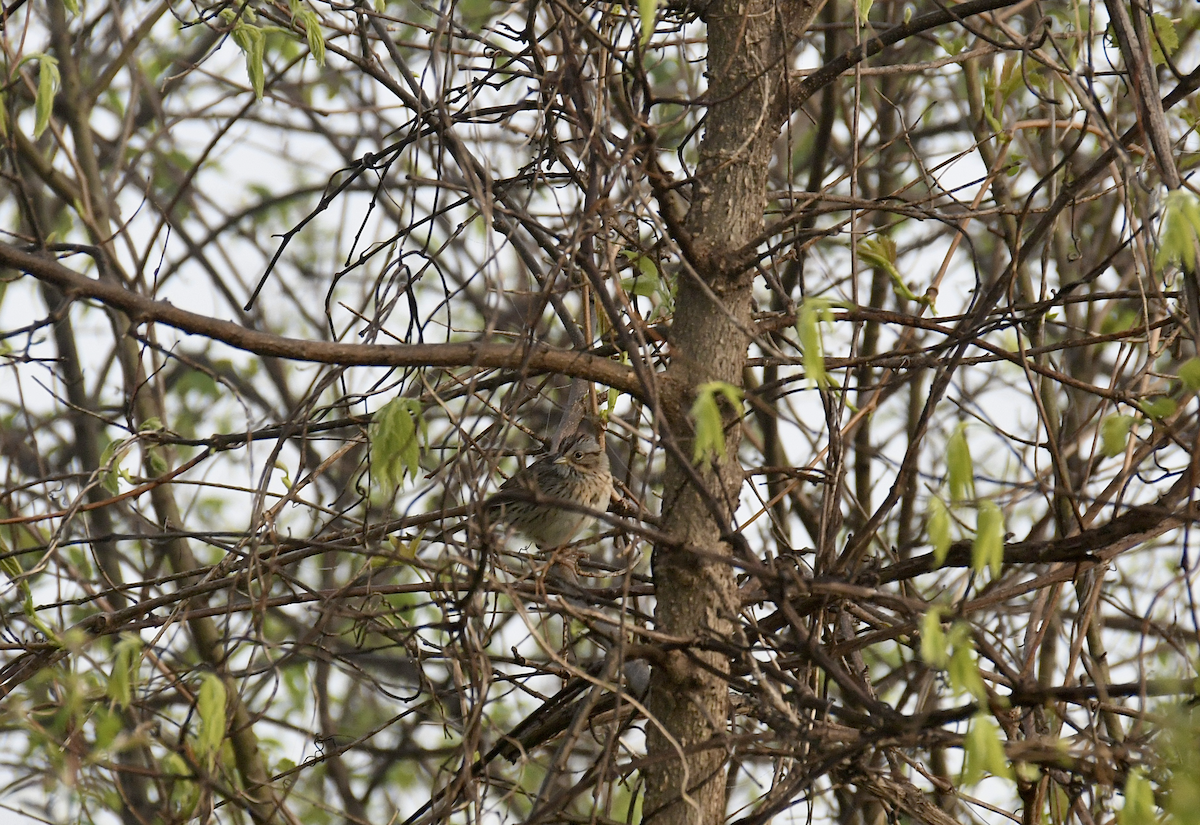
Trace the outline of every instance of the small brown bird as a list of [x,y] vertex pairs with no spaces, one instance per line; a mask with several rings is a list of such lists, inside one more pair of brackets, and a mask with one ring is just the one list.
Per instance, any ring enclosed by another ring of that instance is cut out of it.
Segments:
[[594,516],[573,508],[579,507],[599,511],[607,510],[613,487],[608,456],[593,435],[577,433],[563,440],[557,451],[543,457],[508,479],[484,504],[489,521],[503,524],[531,539],[543,550],[565,546],[595,520]]

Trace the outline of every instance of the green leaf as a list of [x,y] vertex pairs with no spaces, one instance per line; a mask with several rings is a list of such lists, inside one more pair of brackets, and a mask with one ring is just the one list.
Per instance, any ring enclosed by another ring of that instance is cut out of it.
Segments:
[[866,238],[858,244],[858,255],[870,265],[886,273],[891,281],[894,294],[902,300],[910,301],[925,305],[933,305],[928,297],[915,294],[904,281],[897,267],[897,253],[895,241],[888,237]]
[[57,633],[38,616],[32,595],[32,590],[29,586],[27,578],[18,583],[20,588],[24,595],[22,603],[22,612],[30,622],[49,641],[61,645],[65,642]]
[[622,280],[622,287],[628,294],[648,298],[653,297],[657,291],[657,284],[652,280],[642,277],[628,278]]
[[[620,397],[620,391],[613,387],[609,387],[606,393],[606,403],[605,408],[601,413],[603,421],[607,421],[611,416]],[[628,356],[622,353],[622,361]]]
[[178,378],[174,385],[173,390],[181,395],[194,391],[203,397],[215,401],[222,397],[221,389],[211,374],[198,370],[188,370]]
[[251,25],[239,19],[231,33],[232,38],[242,51],[245,57],[247,75],[258,100],[262,99],[265,86],[264,64],[265,36],[263,30],[256,26]]
[[460,0],[455,5],[457,13],[463,23],[473,31],[480,31],[492,18],[495,14],[493,0]]
[[53,102],[60,85],[60,76],[57,59],[49,55],[41,54],[36,57],[39,63],[39,72],[38,85],[35,100],[35,108],[36,116],[34,130],[35,139],[41,136],[48,126],[53,106]]
[[1159,397],[1152,400],[1142,400],[1137,402],[1138,408],[1150,418],[1156,420],[1160,420],[1173,414],[1177,410],[1177,405],[1175,401],[1168,397]]
[[1105,314],[1101,323],[1101,333],[1107,335],[1115,333],[1131,331],[1141,323],[1141,314],[1130,306],[1119,306]]
[[97,751],[104,751],[113,743],[124,727],[124,722],[120,714],[103,705],[98,705],[94,710],[92,716],[92,722],[95,734],[94,739],[94,745]]
[[644,46],[649,40],[653,33],[655,26],[655,20],[658,2],[655,0],[638,0],[638,13],[641,29],[641,44]]
[[154,477],[160,477],[168,473],[170,469],[169,463],[158,446],[153,446],[147,452],[147,456],[149,467]]
[[426,530],[421,530],[407,543],[402,542],[397,536],[389,536],[390,544],[394,552],[387,557],[376,559],[381,562],[382,566],[389,566],[397,560],[402,560],[409,562],[415,560]]
[[378,410],[374,415],[370,429],[371,461],[373,471],[381,482],[390,487],[398,487],[409,474],[415,479],[420,469],[421,444],[419,436],[426,434],[427,424],[421,416],[422,408],[419,399],[397,397]]
[[1001,105],[1010,100],[1025,86],[1027,74],[1021,70],[1022,61],[1010,54],[1005,56],[1001,70],[1000,79],[996,87],[997,103]]
[[1005,754],[998,727],[991,718],[983,714],[978,714],[972,719],[964,741],[965,763],[961,780],[964,785],[973,785],[989,774],[1010,780],[1014,779],[1013,770]]
[[708,461],[718,462],[724,459],[725,453],[724,420],[718,401],[723,396],[739,418],[742,414],[742,391],[737,387],[722,381],[713,381],[702,384],[697,388],[696,397],[691,408],[691,413],[695,427],[695,436],[693,444],[693,461],[698,464]]
[[197,711],[200,719],[196,743],[196,752],[210,768],[215,764],[215,758],[226,735],[226,689],[220,678],[214,674],[206,674],[200,688],[197,701]]
[[868,16],[873,4],[873,0],[857,0],[858,18],[861,23],[866,24],[868,20]]
[[168,780],[170,809],[177,815],[177,822],[191,819],[200,801],[200,788],[192,778],[193,774],[188,765],[180,755],[172,751],[165,754],[160,762]]
[[117,707],[124,708],[129,706],[132,698],[132,688],[135,683],[143,644],[141,638],[133,634],[124,634],[123,638],[114,647],[114,661],[106,691],[108,697]]
[[79,11],[79,8],[77,0],[63,0],[63,5],[71,15],[78,15]]
[[164,776],[169,779],[176,779],[190,776],[191,772],[185,760],[177,753],[173,751],[164,754],[160,762],[163,769]]
[[1155,749],[1167,774],[1165,784],[1159,784],[1160,793],[1158,797],[1168,815],[1164,820],[1169,825],[1196,825],[1200,820],[1200,773],[1195,769],[1200,762],[1200,716],[1197,708],[1189,702],[1168,708],[1160,725],[1161,734],[1156,738]]
[[[987,694],[972,647],[968,644],[955,645],[946,668],[949,683],[956,693],[967,693],[979,702],[984,704],[987,700]],[[950,636],[952,644],[954,634]]]
[[319,67],[324,67],[326,60],[326,51],[325,40],[321,28],[319,16],[313,10],[305,9],[300,13],[299,18],[304,25],[307,43],[311,54]]
[[10,554],[10,550],[1,537],[0,540],[0,568],[11,581],[18,582],[22,580],[25,572],[22,566],[16,557]]
[[114,664],[106,686],[106,696],[118,707],[124,708],[128,706],[132,699],[132,689],[127,668],[122,667],[119,661]]
[[291,490],[293,483],[290,477],[287,465],[282,461],[276,461],[274,467],[281,471],[281,482],[287,490]]
[[1169,263],[1177,263],[1190,272],[1196,271],[1196,245],[1200,232],[1200,205],[1194,195],[1182,189],[1178,189],[1167,194],[1163,208],[1159,236],[1159,250],[1155,258],[1155,265],[1159,270]]
[[17,557],[10,554],[10,549],[4,541],[0,538],[0,570],[18,587],[24,598],[23,608],[25,613],[32,618],[36,618],[36,614],[32,599],[32,591],[29,584],[29,578]]
[[1106,457],[1113,457],[1119,455],[1125,451],[1128,438],[1136,419],[1130,415],[1110,415],[1101,423],[1101,452]]
[[993,132],[1001,135],[1005,133],[1005,131],[1002,123],[992,111],[988,108],[983,109],[984,118]]
[[1200,358],[1193,357],[1180,366],[1178,376],[1188,390],[1195,391],[1200,390]]
[[714,381],[701,385],[700,391],[719,393],[733,409],[739,419],[743,414],[743,408],[742,403],[743,391],[738,387],[723,381]]
[[1003,562],[1004,538],[1004,517],[999,507],[993,501],[984,501],[979,504],[976,534],[972,549],[972,569],[978,573],[990,568],[993,578],[1000,576]]
[[931,496],[928,505],[928,514],[927,529],[930,542],[932,546],[935,565],[939,567],[945,562],[951,543],[950,531],[951,521],[949,512],[944,502],[938,496]]
[[99,466],[101,470],[101,485],[112,495],[119,494],[120,460],[116,453],[122,446],[121,442],[111,439],[103,449],[99,462]]
[[884,271],[895,281],[900,281],[900,275],[896,267],[897,255],[897,249],[895,241],[891,237],[881,236],[874,238],[865,238],[858,244],[857,251],[859,256],[869,265]]
[[1117,819],[1118,825],[1157,825],[1158,818],[1153,789],[1147,777],[1139,767],[1129,772],[1123,792],[1125,802],[1123,808],[1118,812]]
[[822,339],[819,323],[833,321],[829,300],[821,298],[810,298],[804,300],[799,309],[797,327],[804,371],[807,378],[822,389],[828,388],[831,382],[825,368]]
[[956,56],[963,51],[966,46],[966,40],[961,37],[948,38],[938,35],[933,35],[940,47],[950,56]]
[[623,249],[620,254],[636,267],[637,274],[631,277],[622,279],[622,288],[629,294],[648,298],[657,297],[669,299],[671,292],[663,280],[662,275],[654,258],[631,249]]
[[965,423],[958,426],[947,442],[947,473],[952,502],[956,503],[969,500],[974,498],[974,472],[973,463],[965,434],[967,425]]
[[1150,38],[1150,48],[1153,65],[1160,65],[1166,63],[1166,57],[1172,55],[1179,47],[1179,38],[1175,26],[1171,19],[1162,14],[1154,13],[1151,18],[1153,32]]
[[949,661],[948,650],[948,639],[941,626],[941,608],[935,606],[929,608],[921,620],[920,639],[920,658],[929,665],[936,668],[945,668]]

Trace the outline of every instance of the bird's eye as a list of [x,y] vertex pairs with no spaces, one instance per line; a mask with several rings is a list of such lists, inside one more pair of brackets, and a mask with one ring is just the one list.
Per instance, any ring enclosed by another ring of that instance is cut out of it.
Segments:
[[581,450],[576,450],[573,456],[576,461],[581,461],[586,454]]

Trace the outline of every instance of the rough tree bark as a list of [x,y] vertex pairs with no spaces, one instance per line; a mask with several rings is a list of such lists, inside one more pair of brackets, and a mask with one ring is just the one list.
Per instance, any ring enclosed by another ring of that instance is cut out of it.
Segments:
[[680,245],[687,253],[680,276],[671,339],[673,360],[663,380],[663,411],[669,434],[678,448],[669,459],[664,480],[663,525],[675,544],[656,546],[653,569],[656,593],[656,629],[694,644],[656,667],[651,703],[654,719],[648,729],[649,768],[646,773],[645,821],[659,823],[713,823],[723,821],[725,808],[725,732],[729,709],[727,656],[702,644],[705,639],[728,639],[738,610],[731,545],[726,539],[744,476],[737,457],[740,434],[738,426],[727,427],[726,456],[714,467],[693,468],[684,463],[691,455],[690,405],[699,384],[718,380],[740,387],[750,339],[753,272],[734,263],[763,228],[770,156],[782,119],[779,104],[786,90],[787,55],[820,9],[820,2],[732,1],[708,3],[702,15],[708,27],[707,75],[709,84],[706,130]]

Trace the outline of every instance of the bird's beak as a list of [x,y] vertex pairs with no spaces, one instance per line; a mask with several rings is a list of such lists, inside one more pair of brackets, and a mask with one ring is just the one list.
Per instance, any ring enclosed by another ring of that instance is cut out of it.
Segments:
[[554,463],[557,465],[568,464],[568,456],[562,455],[555,459]]

